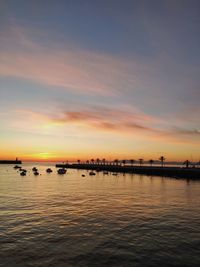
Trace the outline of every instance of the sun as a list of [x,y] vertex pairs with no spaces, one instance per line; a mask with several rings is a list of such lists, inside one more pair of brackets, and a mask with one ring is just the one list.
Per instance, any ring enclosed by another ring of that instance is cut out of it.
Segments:
[[47,160],[48,159],[51,157],[50,153],[46,152],[41,152],[43,153],[38,153],[37,156],[39,159]]

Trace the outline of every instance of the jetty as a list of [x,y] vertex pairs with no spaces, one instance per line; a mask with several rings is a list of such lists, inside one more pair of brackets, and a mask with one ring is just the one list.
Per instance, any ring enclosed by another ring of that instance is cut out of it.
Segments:
[[15,160],[0,160],[0,164],[22,164],[22,161],[17,159]]
[[177,178],[196,179],[200,179],[200,168],[181,167],[153,166],[139,166],[123,165],[105,164],[101,164],[74,163],[70,164],[56,164],[56,167],[60,168],[64,168],[81,169],[88,170],[114,172],[114,173],[118,172],[123,173],[133,173],[154,176],[170,177]]

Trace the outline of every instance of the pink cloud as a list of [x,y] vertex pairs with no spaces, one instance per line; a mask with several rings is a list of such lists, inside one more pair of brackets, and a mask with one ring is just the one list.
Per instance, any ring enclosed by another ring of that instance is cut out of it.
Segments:
[[98,107],[85,109],[60,111],[55,114],[46,112],[46,113],[37,112],[29,110],[17,110],[15,113],[15,119],[14,124],[12,123],[11,127],[17,130],[32,133],[36,133],[42,135],[63,136],[67,133],[74,136],[84,133],[85,137],[89,133],[93,133],[93,130],[101,133],[111,133],[115,135],[120,135],[132,137],[136,136],[145,138],[147,140],[151,140],[169,144],[175,143],[180,144],[198,145],[200,141],[200,131],[197,129],[188,129],[177,127],[170,127],[166,128],[164,124],[155,117],[151,117],[141,112],[127,112],[123,110],[119,110],[112,108],[106,108],[98,106]]
[[[146,68],[137,62],[129,62],[109,55],[83,50],[69,46],[58,50],[52,47],[50,48],[44,46],[33,40],[30,35],[31,31],[28,33],[26,30],[19,27],[13,27],[5,33],[0,36],[0,41],[2,44],[2,48],[0,52],[0,75],[5,76],[27,79],[54,87],[60,87],[72,91],[84,93],[109,95],[118,94],[121,88],[129,88],[133,89],[138,83],[139,75],[141,68]],[[33,31],[33,35],[37,36]]]

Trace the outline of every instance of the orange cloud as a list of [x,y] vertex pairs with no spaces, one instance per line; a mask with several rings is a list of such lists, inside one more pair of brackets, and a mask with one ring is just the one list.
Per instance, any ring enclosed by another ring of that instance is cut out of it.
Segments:
[[[188,130],[183,128],[166,126],[161,120],[155,117],[147,115],[141,112],[129,112],[112,108],[99,107],[96,107],[74,111],[62,111],[56,114],[40,114],[40,113],[27,110],[21,110],[20,113],[25,117],[29,116],[28,123],[31,123],[31,132],[35,129],[40,133],[48,134],[65,135],[65,126],[75,127],[72,134],[87,131],[87,128],[91,128],[97,131],[110,132],[117,134],[136,135],[142,136],[147,139],[151,139],[168,143],[178,143],[199,144],[199,138],[200,134],[199,130],[195,129]],[[23,125],[23,129],[26,129],[27,121],[20,124],[16,121],[15,126],[20,127]],[[53,131],[49,131],[51,127]]]
[[118,110],[111,108],[104,108],[96,107],[96,108],[88,110],[74,111],[70,111],[62,112],[56,116],[52,117],[52,120],[55,122],[65,124],[81,124],[101,130],[111,131],[128,131],[132,130],[139,131],[145,131],[152,132],[159,131],[154,129],[149,125],[158,120],[159,119],[144,114],[140,112],[140,113],[127,112],[122,110]]

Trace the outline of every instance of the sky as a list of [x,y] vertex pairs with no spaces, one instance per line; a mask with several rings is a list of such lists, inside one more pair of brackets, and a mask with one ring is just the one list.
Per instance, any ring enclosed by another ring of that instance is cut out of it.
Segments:
[[0,159],[12,159],[17,157],[23,160],[53,160],[57,161],[94,158],[119,159],[157,159],[163,154],[167,160],[181,161],[187,159],[196,161],[200,159],[200,72],[200,1],[196,0],[100,0],[62,0],[23,0],[0,0],[0,145]]

